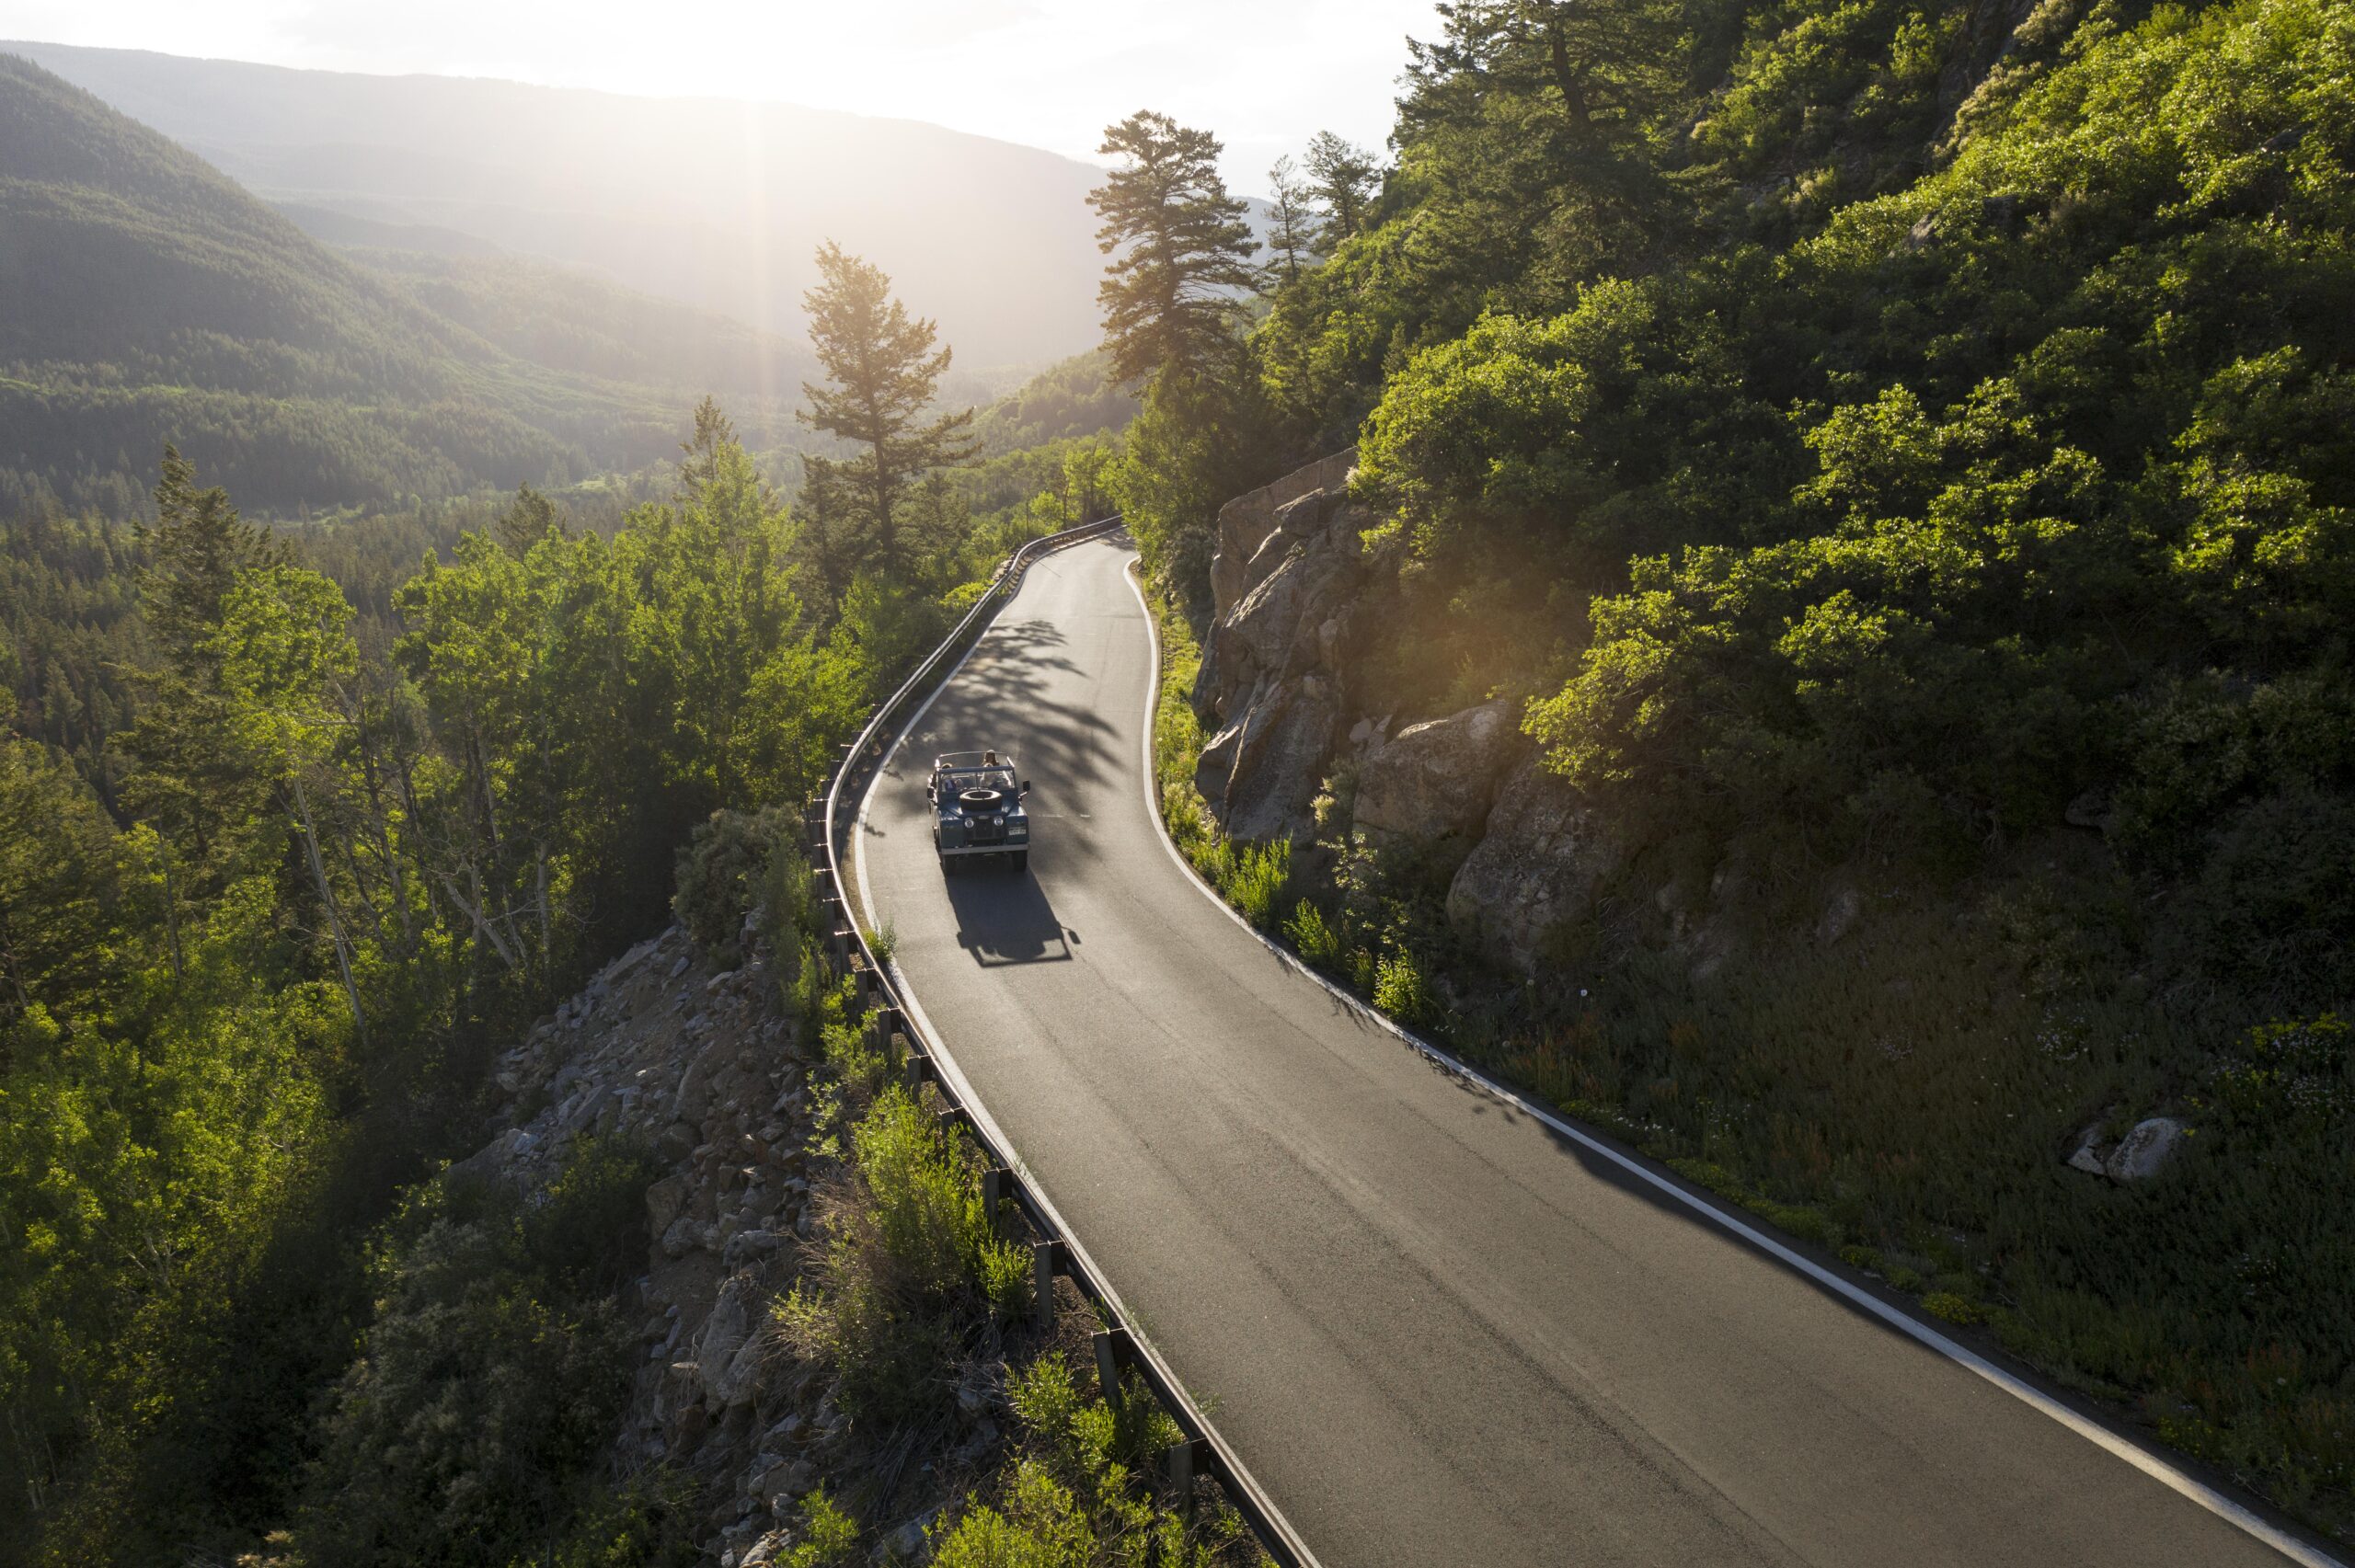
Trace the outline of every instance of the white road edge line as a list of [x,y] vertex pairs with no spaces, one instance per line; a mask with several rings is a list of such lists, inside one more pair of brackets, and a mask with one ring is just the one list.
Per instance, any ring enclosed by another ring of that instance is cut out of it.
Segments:
[[[1108,1272],[1097,1265],[1038,1179],[1025,1168],[1022,1177],[1065,1242],[1101,1287],[1139,1352],[1150,1359],[1166,1385],[1178,1391],[1201,1431],[1261,1513],[1281,1537],[1302,1568],[1324,1566],[1159,1352],[1118,1292]],[[876,921],[876,908],[868,881],[865,844],[870,804],[891,764],[911,739],[936,700],[960,673],[996,624],[994,614],[971,646],[899,729],[858,803],[852,849],[857,893],[871,923]],[[895,957],[888,966],[906,1012],[924,1036],[936,1064],[951,1080],[960,1101],[995,1143],[1019,1161],[1019,1152],[971,1086],[919,1001]],[[1151,786],[1152,708],[1144,715],[1148,792]],[[1158,669],[1158,638],[1155,642],[1155,670]]]
[[1525,1099],[1492,1077],[1402,1026],[1317,972],[1244,918],[1189,864],[1167,832],[1155,791],[1155,732],[1159,703],[1162,648],[1156,616],[1139,582],[1140,557],[1122,573],[1144,616],[1154,652],[1146,697],[1143,748],[1143,800],[1161,843],[1178,867],[1203,896],[1290,968],[1318,985],[1361,1018],[1378,1026],[1444,1068],[1476,1082],[1488,1093],[1611,1162],[2062,1425],[2305,1568],[2348,1568],[2339,1560],[2279,1528],[2223,1494],[1831,1271],[1602,1141],[1540,1104]]

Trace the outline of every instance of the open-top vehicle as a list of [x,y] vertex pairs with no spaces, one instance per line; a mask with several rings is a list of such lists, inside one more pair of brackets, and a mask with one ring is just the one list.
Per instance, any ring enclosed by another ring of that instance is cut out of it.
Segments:
[[933,807],[935,846],[945,873],[956,871],[960,862],[974,857],[1003,856],[1017,874],[1026,870],[1030,839],[1028,819],[1021,803],[1031,788],[1028,780],[1018,781],[1012,759],[994,750],[944,753],[936,757],[925,789]]

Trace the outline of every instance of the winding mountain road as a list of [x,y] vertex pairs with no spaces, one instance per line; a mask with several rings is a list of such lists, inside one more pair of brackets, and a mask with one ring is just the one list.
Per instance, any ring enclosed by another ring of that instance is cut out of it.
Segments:
[[[2278,1535],[2282,1550],[2104,1443],[1876,1312],[1865,1297],[1738,1234],[1672,1182],[1438,1065],[1292,968],[1201,893],[1160,838],[1145,797],[1144,730],[1155,650],[1121,542],[1097,541],[1045,558],[879,773],[856,835],[862,902],[898,931],[897,966],[945,1050],[1135,1319],[1327,1568],[1488,1568],[1516,1564],[2200,1565],[2330,1561]],[[922,781],[935,750],[1009,748],[1034,784],[1031,873],[942,876],[931,850]]]

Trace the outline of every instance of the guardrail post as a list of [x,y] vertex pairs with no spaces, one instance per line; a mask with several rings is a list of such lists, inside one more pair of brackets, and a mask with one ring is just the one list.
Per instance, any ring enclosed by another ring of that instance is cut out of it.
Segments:
[[1042,1333],[1051,1330],[1054,1319],[1054,1281],[1057,1274],[1067,1270],[1063,1242],[1051,1239],[1035,1242],[1032,1246],[1034,1286],[1034,1313],[1037,1325]]
[[1093,1343],[1101,1395],[1108,1403],[1117,1407],[1123,1403],[1120,1371],[1134,1359],[1135,1353],[1133,1342],[1125,1327],[1117,1327],[1095,1333]]
[[1197,1478],[1212,1472],[1212,1454],[1209,1441],[1200,1438],[1184,1440],[1166,1449],[1166,1467],[1168,1482],[1176,1494],[1181,1511],[1189,1518],[1194,1511],[1194,1490]]
[[993,1167],[983,1172],[982,1179],[982,1193],[984,1207],[993,1234],[1002,1235],[1005,1229],[1002,1218],[1002,1209],[1013,1197],[1015,1176],[1011,1171],[1003,1167]]

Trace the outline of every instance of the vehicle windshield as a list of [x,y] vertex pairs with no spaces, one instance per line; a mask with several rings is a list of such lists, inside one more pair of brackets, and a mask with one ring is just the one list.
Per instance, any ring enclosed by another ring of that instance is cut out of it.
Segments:
[[1007,766],[944,769],[942,773],[943,786],[953,793],[977,787],[999,790],[1010,795],[1016,791],[1016,782],[1012,769]]

